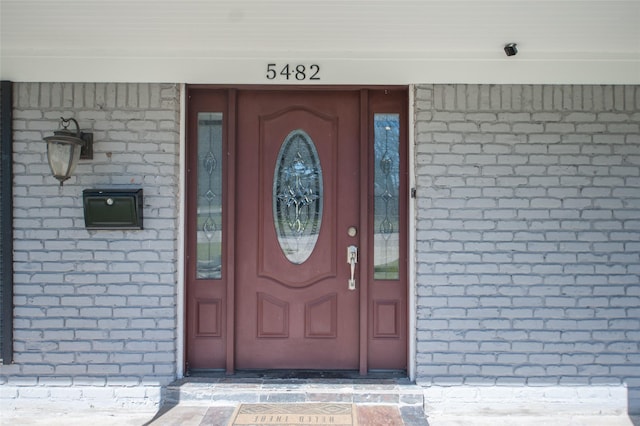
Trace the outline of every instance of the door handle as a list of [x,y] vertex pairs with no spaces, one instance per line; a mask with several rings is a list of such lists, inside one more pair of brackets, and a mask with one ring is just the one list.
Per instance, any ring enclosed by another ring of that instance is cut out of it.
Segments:
[[355,266],[358,261],[358,248],[352,244],[351,246],[347,247],[347,262],[350,266],[350,278],[348,281],[348,290],[356,290],[355,271]]

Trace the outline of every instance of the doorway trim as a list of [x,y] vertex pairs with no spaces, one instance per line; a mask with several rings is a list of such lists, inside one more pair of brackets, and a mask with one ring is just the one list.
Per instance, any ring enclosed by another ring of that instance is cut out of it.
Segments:
[[[408,145],[406,155],[408,201],[406,205],[407,223],[407,304],[406,320],[407,328],[407,377],[414,382],[416,375],[416,321],[417,299],[415,294],[416,286],[417,260],[415,256],[416,235],[415,226],[416,221],[415,176],[415,107],[415,85],[399,86],[380,85],[326,86],[234,85],[197,84],[190,85],[183,83],[180,87],[180,112],[179,159],[180,192],[178,196],[178,212],[180,219],[178,225],[177,269],[176,334],[176,377],[180,379],[185,377],[186,349],[187,334],[186,329],[186,245],[187,199],[186,195],[187,169],[186,148],[188,143],[186,129],[188,94],[189,88],[200,89],[234,89],[243,90],[247,89],[282,90],[371,89],[369,90],[404,87],[407,91],[406,120],[407,131],[406,140]],[[234,364],[234,360],[227,359],[227,366]],[[233,352],[232,347],[226,350]]]
[[417,345],[416,341],[417,305],[416,291],[417,275],[416,242],[416,202],[417,196],[413,195],[417,189],[416,185],[415,162],[415,85],[411,84],[408,88],[408,98],[407,135],[408,151],[407,155],[408,189],[410,193],[408,201],[408,233],[407,237],[408,263],[407,289],[408,293],[407,297],[408,333],[408,348],[407,373],[410,380],[415,382],[416,374]]
[[179,140],[179,174],[178,215],[180,219],[178,225],[177,246],[177,284],[176,295],[177,299],[176,304],[176,378],[183,379],[185,372],[186,331],[185,327],[186,307],[186,224],[187,217],[186,214],[186,176],[187,172],[186,155],[186,125],[187,85],[183,83],[180,86]]

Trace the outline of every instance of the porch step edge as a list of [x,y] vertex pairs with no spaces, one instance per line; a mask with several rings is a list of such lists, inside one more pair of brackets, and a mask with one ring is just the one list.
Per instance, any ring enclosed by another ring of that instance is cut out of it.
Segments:
[[353,384],[321,384],[317,383],[307,384],[279,384],[213,383],[179,383],[167,386],[164,400],[166,404],[197,405],[234,405],[238,403],[283,403],[326,402],[406,406],[418,406],[422,409],[424,405],[424,388],[414,384],[389,385]]

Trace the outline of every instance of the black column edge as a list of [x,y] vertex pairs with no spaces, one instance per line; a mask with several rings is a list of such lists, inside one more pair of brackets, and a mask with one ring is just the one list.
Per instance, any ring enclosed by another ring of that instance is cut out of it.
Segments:
[[13,362],[13,261],[13,196],[12,123],[13,101],[13,85],[11,81],[1,80],[0,85],[0,149],[1,155],[0,200],[0,224],[3,242],[1,246],[2,278],[2,297],[0,301],[2,305],[2,312],[0,336],[2,340],[2,350],[0,354],[3,364],[9,364]]

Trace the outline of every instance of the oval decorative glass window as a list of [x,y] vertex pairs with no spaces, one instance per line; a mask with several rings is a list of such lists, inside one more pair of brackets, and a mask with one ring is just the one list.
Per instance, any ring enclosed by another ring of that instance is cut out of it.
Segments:
[[295,264],[301,264],[309,258],[317,242],[322,219],[323,207],[323,180],[319,157],[315,146],[309,135],[300,128],[291,132],[285,139],[280,149],[274,173],[273,190],[273,213],[276,232],[281,249],[289,261]]

